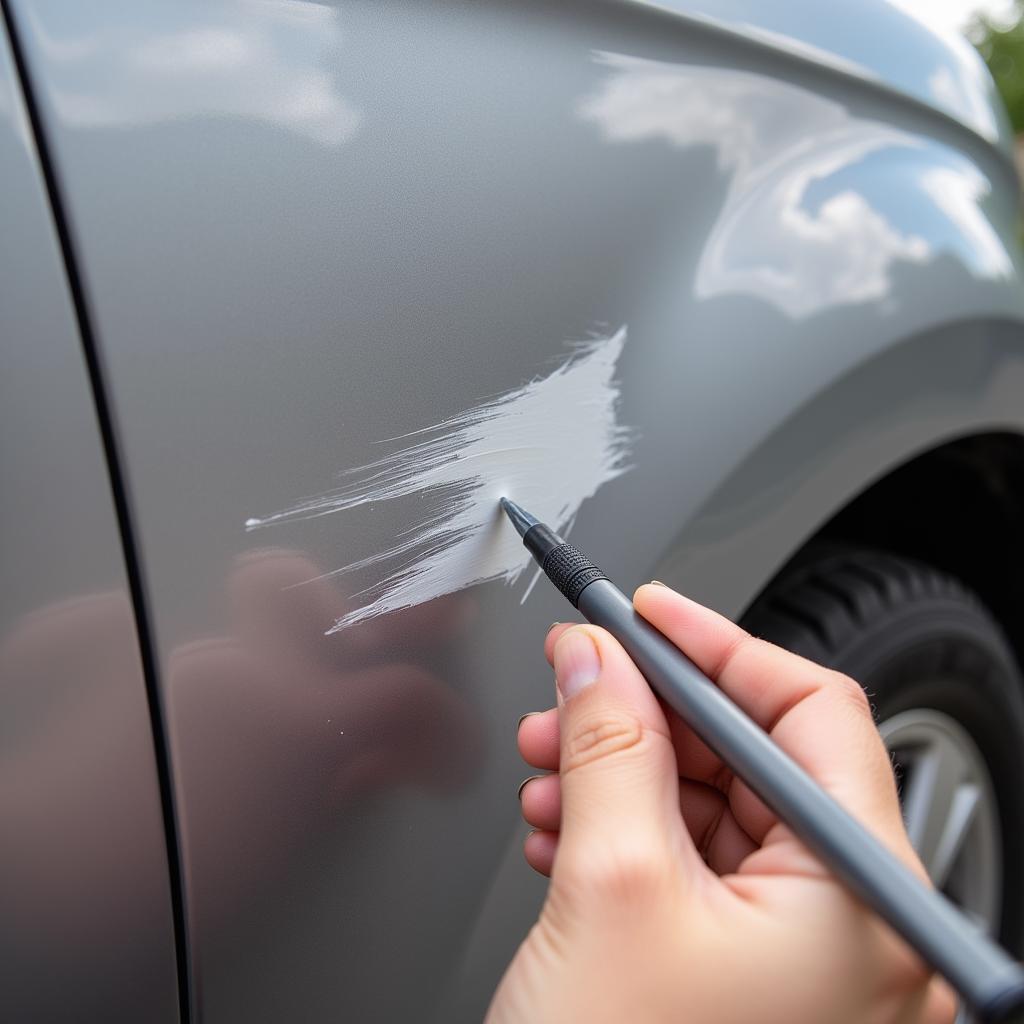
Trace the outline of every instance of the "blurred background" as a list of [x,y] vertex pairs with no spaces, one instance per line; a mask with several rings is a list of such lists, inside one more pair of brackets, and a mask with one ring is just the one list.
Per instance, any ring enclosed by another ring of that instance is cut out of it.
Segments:
[[894,0],[894,4],[934,29],[947,33],[962,33],[977,49],[985,61],[1007,107],[1012,125],[1017,137],[1017,165],[1022,168],[1022,134],[1024,130],[1024,2],[1013,0]]

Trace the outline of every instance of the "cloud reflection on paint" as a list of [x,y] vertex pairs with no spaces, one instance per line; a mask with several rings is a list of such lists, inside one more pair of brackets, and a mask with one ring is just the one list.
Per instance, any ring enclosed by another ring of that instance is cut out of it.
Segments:
[[[593,58],[610,71],[597,90],[580,100],[576,112],[582,120],[595,124],[610,143],[664,142],[677,149],[708,145],[716,151],[719,168],[728,178],[724,204],[703,246],[696,273],[695,292],[701,299],[736,293],[754,295],[797,319],[840,304],[880,300],[889,295],[893,265],[925,263],[938,253],[933,238],[944,234],[925,225],[900,226],[859,188],[840,183],[840,174],[855,164],[896,158],[914,162],[926,141],[880,122],[854,117],[842,105],[780,80],[738,70],[676,64],[601,52]],[[922,172],[919,184],[934,203],[934,217],[951,223],[972,240],[984,257],[968,256],[973,271],[985,277],[1010,273],[1010,256],[977,204],[988,193],[988,183],[974,167],[950,157],[948,169]],[[811,201],[812,190],[826,193],[818,202]],[[942,189],[934,188],[937,172],[942,176]]]
[[[248,3],[246,19],[228,19],[214,10],[198,15],[192,28],[165,30],[142,16],[134,24],[128,15],[115,26],[71,32],[65,37],[52,36],[41,23],[35,26],[46,51],[62,70],[50,85],[54,107],[62,118],[79,127],[119,127],[211,116],[269,123],[325,146],[339,146],[354,137],[362,122],[362,113],[337,91],[326,57],[342,44],[336,11],[315,3]],[[107,78],[98,84],[89,79],[100,59]]]
[[1012,260],[1005,246],[982,211],[980,203],[990,192],[989,181],[976,169],[967,165],[962,168],[932,167],[920,174],[920,184],[935,204],[971,243],[970,251],[975,272],[982,276],[1009,278],[1013,272]]

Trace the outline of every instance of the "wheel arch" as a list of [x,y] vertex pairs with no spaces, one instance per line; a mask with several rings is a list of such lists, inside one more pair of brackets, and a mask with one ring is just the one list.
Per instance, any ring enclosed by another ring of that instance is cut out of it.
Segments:
[[816,540],[857,543],[920,559],[963,580],[993,611],[1010,637],[1019,659],[1024,657],[1024,583],[1009,569],[1024,553],[1024,530],[1014,529],[1024,510],[1024,353],[1024,331],[1019,321],[1007,319],[949,324],[914,336],[864,361],[795,410],[771,432],[756,441],[691,518],[653,568],[660,578],[682,587],[698,599],[737,619]]
[[[809,542],[837,543],[875,548],[920,560],[961,580],[979,597],[999,621],[1020,663],[1024,660],[1024,579],[1014,568],[1024,557],[1024,432],[1002,430],[971,434],[940,444],[900,464],[855,497],[818,530]],[[783,569],[783,573],[809,549],[806,544]]]

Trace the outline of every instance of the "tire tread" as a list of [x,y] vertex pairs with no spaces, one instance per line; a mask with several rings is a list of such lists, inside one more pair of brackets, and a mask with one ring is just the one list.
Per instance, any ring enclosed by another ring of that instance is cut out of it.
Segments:
[[895,609],[921,599],[938,599],[966,606],[977,614],[984,607],[973,593],[956,579],[928,565],[903,556],[880,551],[855,550],[814,559],[773,583],[768,592],[756,601],[744,619],[748,629],[785,646],[792,636],[797,648],[807,648],[799,639],[809,634],[825,653],[831,654],[843,648],[848,641],[876,620],[892,614]]

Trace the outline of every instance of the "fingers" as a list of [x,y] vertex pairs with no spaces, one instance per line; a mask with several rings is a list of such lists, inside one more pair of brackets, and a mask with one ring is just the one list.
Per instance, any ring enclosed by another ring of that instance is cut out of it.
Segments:
[[[548,878],[551,874],[557,845],[561,814],[561,796],[558,775],[530,778],[519,789],[523,817],[533,828],[524,841],[524,857],[531,868]],[[545,711],[527,714],[520,720],[517,737],[520,754],[530,766],[545,771],[557,771],[559,758],[559,740],[558,709],[553,707]],[[572,624],[554,623],[545,638],[544,651],[549,664],[553,664],[553,650],[555,642]]]
[[735,872],[746,857],[757,849],[757,845],[737,822],[725,796],[716,788],[691,780],[681,779],[679,783],[679,806],[685,825],[696,847],[711,870],[720,875]]
[[559,778],[556,774],[529,779],[520,790],[521,809],[524,820],[533,828],[555,832],[559,831],[561,819],[561,796]]
[[554,668],[554,647],[560,637],[569,629],[573,627],[576,623],[569,622],[563,623],[555,621],[549,629],[544,642],[544,651],[545,657],[549,664]]
[[[732,622],[663,586],[647,585],[638,589],[634,597],[635,609],[678,646],[828,791],[903,856],[909,849],[904,832],[890,762],[871,717],[869,706],[861,688],[848,678],[748,635]],[[776,820],[745,786],[736,783],[731,803],[738,822],[753,839],[760,840]]]
[[[688,780],[680,780],[679,809],[689,834],[710,868],[719,875],[736,871],[743,860],[758,847],[737,824],[722,793],[712,787]],[[535,829],[557,834],[561,823],[561,796],[559,775],[535,776],[525,781],[519,791],[522,815],[525,821]]]
[[937,976],[929,982],[924,1006],[920,1018],[923,1024],[947,1024],[956,1017],[958,1002],[956,994],[945,980]]
[[527,862],[532,868],[541,874],[547,876],[551,875],[559,836],[555,833],[538,830],[530,833],[524,841],[524,855]]
[[531,767],[545,771],[557,771],[559,755],[559,729],[557,708],[551,708],[546,711],[534,713],[521,719],[518,731],[518,745],[521,756]]
[[[722,793],[714,787],[682,778],[679,783],[679,808],[685,825],[709,866],[718,874],[735,871],[740,862],[757,847],[735,820]],[[548,772],[557,772],[559,767],[560,743],[557,707],[523,716],[519,723],[518,742],[521,755],[530,766]],[[520,789],[521,808],[525,821],[536,829],[557,833],[561,819],[561,796],[558,775],[528,779]],[[702,752],[710,775],[721,769],[721,763],[691,733],[684,752],[682,743],[677,743],[676,750],[685,754]],[[555,623],[546,635],[544,648],[547,659],[553,663],[555,643],[571,627],[572,623]],[[685,726],[674,715],[670,721],[673,735]]]
[[[546,771],[557,770],[559,753],[558,713],[555,707],[543,712],[531,712],[520,719],[518,730],[518,743],[520,754],[530,766]],[[555,622],[549,629],[544,642],[545,657],[553,667],[553,650],[558,638],[574,625],[573,623],[559,623]]]
[[823,677],[835,674],[812,663],[752,637],[730,620],[661,585],[644,585],[633,594],[635,608],[682,650],[759,724],[766,729],[775,724],[784,712],[828,681]]
[[640,673],[618,643],[604,630],[590,626],[575,626],[561,633],[553,649],[559,708],[561,819],[559,854],[554,867],[553,883],[582,892],[598,878],[635,874],[642,864],[645,874],[702,868],[699,857],[682,824],[678,810],[678,780],[675,758],[662,709]]

